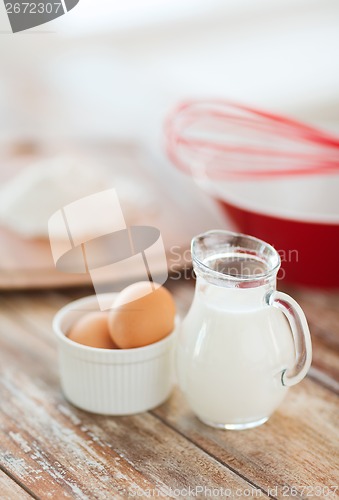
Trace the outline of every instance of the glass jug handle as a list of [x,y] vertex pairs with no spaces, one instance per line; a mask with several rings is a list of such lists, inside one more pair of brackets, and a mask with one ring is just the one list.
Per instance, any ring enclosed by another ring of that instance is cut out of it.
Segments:
[[300,382],[306,375],[310,367],[312,359],[312,347],[309,329],[305,315],[301,307],[295,300],[285,293],[277,291],[271,291],[266,296],[266,301],[267,305],[275,307],[281,310],[287,318],[292,332],[295,349],[296,359],[294,367],[290,369],[285,369],[282,373],[281,381],[284,386],[292,386]]

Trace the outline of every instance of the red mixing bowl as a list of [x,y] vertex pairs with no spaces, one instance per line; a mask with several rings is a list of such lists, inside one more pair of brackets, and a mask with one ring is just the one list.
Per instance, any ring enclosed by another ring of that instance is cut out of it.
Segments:
[[339,176],[329,176],[321,177],[315,176],[310,178],[295,178],[286,180],[275,181],[272,187],[272,181],[249,181],[236,186],[229,182],[227,187],[215,186],[214,196],[222,208],[232,218],[240,232],[255,236],[273,245],[279,252],[283,266],[278,276],[288,282],[305,285],[324,287],[339,287]]
[[339,287],[339,140],[318,130],[291,120],[248,108],[227,103],[196,102],[182,105],[170,116],[166,128],[169,156],[176,166],[190,174],[203,189],[208,191],[226,213],[232,218],[240,232],[257,237],[273,245],[280,253],[282,266],[279,277],[290,283],[322,287]]

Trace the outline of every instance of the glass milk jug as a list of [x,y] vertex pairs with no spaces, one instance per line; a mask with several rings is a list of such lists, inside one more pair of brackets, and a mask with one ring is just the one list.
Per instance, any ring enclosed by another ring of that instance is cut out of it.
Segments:
[[265,423],[285,397],[287,388],[303,380],[310,366],[312,354],[310,334],[305,316],[300,306],[290,297],[284,293],[276,291],[276,279],[280,264],[279,254],[273,247],[256,238],[231,232],[214,230],[200,235],[192,240],[192,256],[194,269],[197,277],[194,300],[182,326],[179,336],[177,355],[177,367],[179,384],[195,414],[206,424],[225,429],[245,429]]

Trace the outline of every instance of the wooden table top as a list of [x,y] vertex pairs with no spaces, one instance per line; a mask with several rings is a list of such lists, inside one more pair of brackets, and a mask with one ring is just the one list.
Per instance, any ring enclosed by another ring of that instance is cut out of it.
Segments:
[[[201,423],[195,418],[177,389],[163,406],[142,414],[125,417],[109,417],[90,414],[75,408],[64,399],[59,386],[56,343],[51,330],[51,320],[56,311],[72,299],[91,294],[91,289],[76,291],[20,292],[2,293],[0,307],[0,498],[12,500],[32,498],[51,499],[116,499],[132,497],[197,498],[334,498],[339,496],[339,403],[339,294],[300,290],[287,290],[303,307],[310,323],[314,352],[312,369],[306,379],[291,389],[280,408],[264,426],[244,431],[224,431],[211,428]],[[170,279],[168,285],[174,294],[180,314],[184,315],[192,299],[194,289],[192,281],[178,281]]]

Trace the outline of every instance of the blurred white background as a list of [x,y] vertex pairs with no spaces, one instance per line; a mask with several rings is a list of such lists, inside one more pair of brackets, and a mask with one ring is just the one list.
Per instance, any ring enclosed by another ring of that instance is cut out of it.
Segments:
[[[159,0],[128,0],[121,2],[114,0],[80,0],[79,4],[65,16],[33,30],[16,34],[0,33],[1,60],[0,93],[0,129],[3,139],[22,137],[33,138],[92,137],[141,141],[151,147],[158,143],[164,116],[179,99],[190,97],[220,97],[237,100],[287,114],[335,129],[339,118],[339,2],[335,0]],[[8,29],[5,13],[0,11],[3,31]]]

